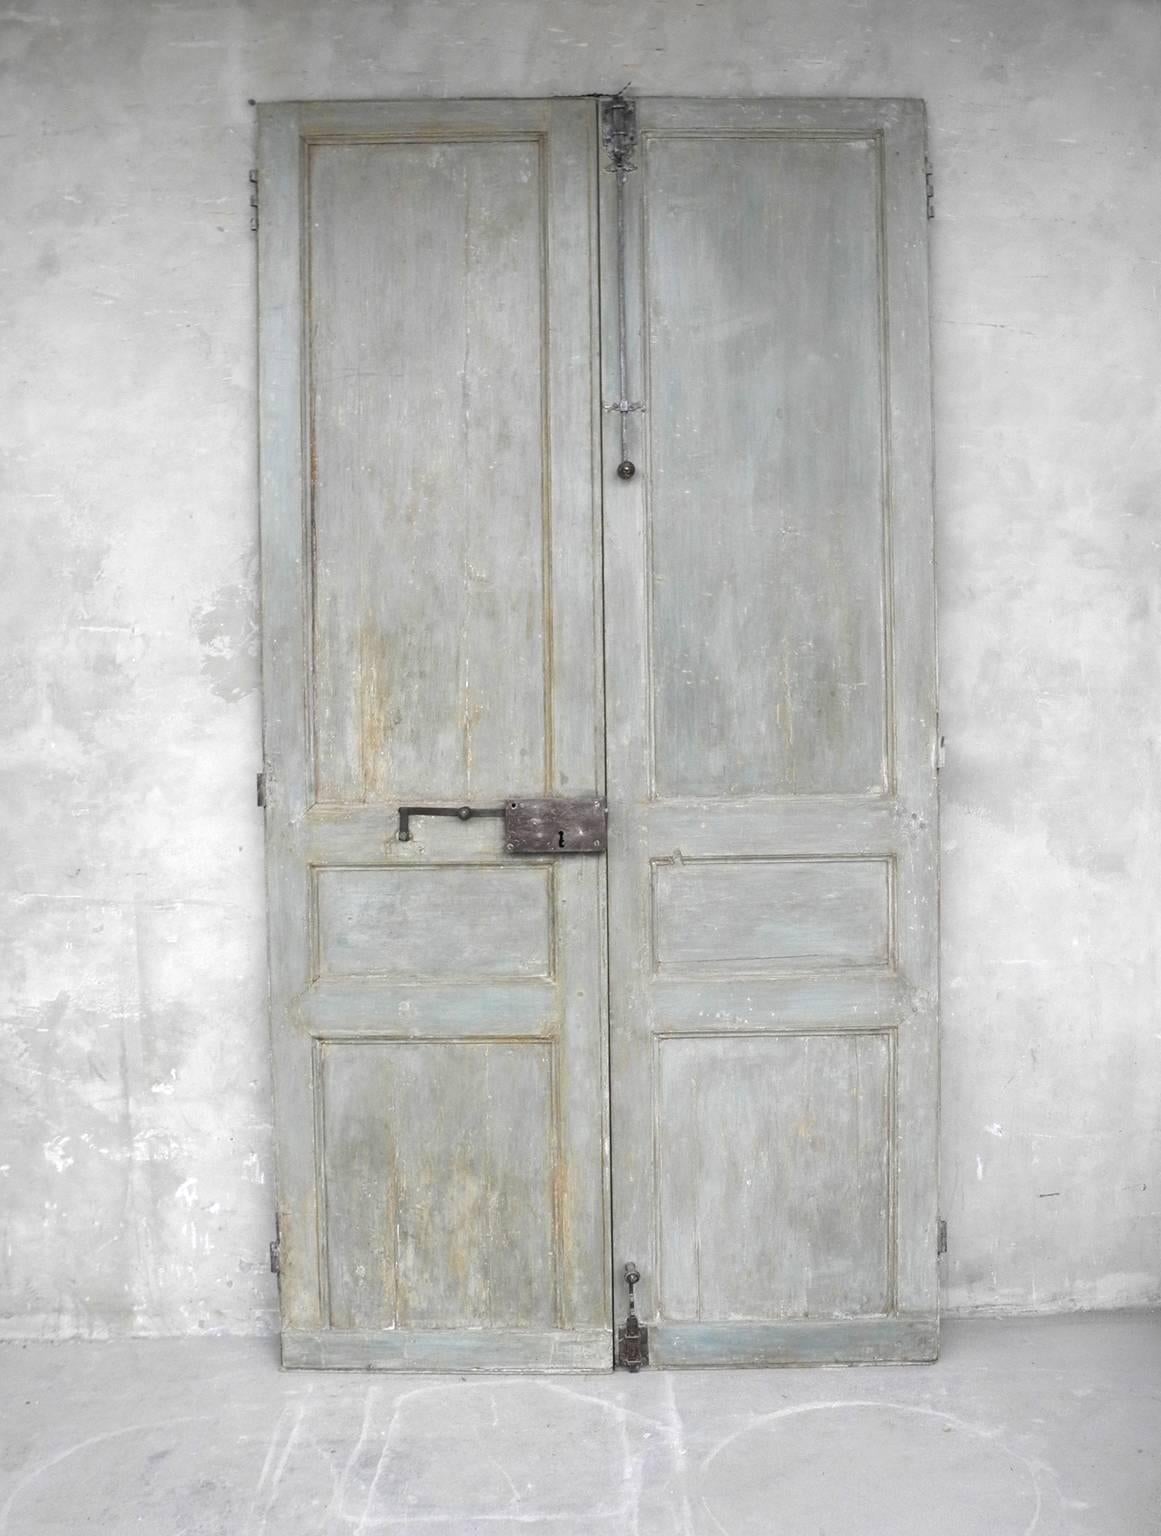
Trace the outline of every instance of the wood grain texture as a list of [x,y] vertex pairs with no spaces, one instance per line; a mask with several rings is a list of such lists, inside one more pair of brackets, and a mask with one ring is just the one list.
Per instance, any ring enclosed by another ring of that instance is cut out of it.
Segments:
[[527,1328],[476,1330],[343,1330],[338,1328],[321,1331],[285,1331],[282,1336],[282,1362],[284,1367],[358,1371],[375,1370],[469,1374],[566,1374],[608,1372],[612,1367],[613,1337],[609,1328],[538,1332]]
[[659,1278],[662,1316],[673,1321],[726,1321],[883,1314],[889,1307],[889,1140],[891,1040],[884,1034],[812,1034],[660,1040],[657,1049],[659,1212]]
[[262,215],[258,235],[261,592],[267,920],[279,1236],[283,1255],[279,1289],[283,1326],[318,1326],[321,1283],[314,1136],[314,1092],[311,1041],[298,1027],[298,1001],[310,981],[310,949],[307,927],[310,898],[309,869],[297,850],[295,830],[307,812],[309,773],[305,664],[307,621],[308,530],[307,517],[308,457],[305,438],[303,333],[305,293],[302,187],[303,146],[296,108],[279,105],[261,109],[258,115],[258,159]]
[[556,1155],[553,1139],[554,1062],[551,1041],[349,1042],[324,1042],[321,1053],[330,1317],[332,1327],[554,1328],[556,1311],[554,1281]]
[[[501,797],[514,786],[542,783],[546,771],[547,646],[543,565],[546,557],[543,200],[542,142],[539,136],[491,141],[313,145],[309,153],[310,334],[316,792],[320,801]],[[520,657],[520,665],[497,671],[504,656]]]
[[482,986],[480,978],[417,984],[414,980],[400,981],[378,977],[323,979],[309,987],[298,1002],[301,1028],[317,1038],[522,1038],[532,1036],[553,1037],[559,1030],[562,1012],[558,983],[544,979],[498,980],[490,977]]
[[875,139],[646,134],[642,148],[644,353],[650,416],[648,514],[654,779],[656,796],[875,792],[886,780],[882,481],[883,477],[877,143]]
[[[630,377],[645,381],[645,411],[630,421],[631,450],[644,472],[625,484],[606,474],[607,714],[609,723],[610,899],[615,1262],[640,1264],[639,1309],[654,1331],[659,1363],[691,1364],[930,1358],[937,1347],[937,925],[934,630],[922,104],[908,101],[749,102],[639,101],[641,144],[627,202]],[[612,185],[603,188],[604,270],[614,271]],[[615,288],[604,285],[604,331],[615,335]],[[616,463],[618,423],[608,423],[605,464]],[[785,1140],[786,1124],[809,1123],[805,1144]],[[828,1062],[821,1081],[808,1087],[806,1060]],[[839,1312],[884,1314],[855,1324]],[[811,861],[795,890],[794,861]]]
[[451,978],[550,977],[552,973],[552,868],[443,866],[396,869],[321,869],[316,872],[316,921],[318,940],[318,975],[328,977],[376,975],[425,981]]
[[891,870],[886,860],[722,860],[653,862],[653,936],[656,973],[705,970],[767,973],[778,968],[886,967],[891,957]]
[[[640,1305],[662,1365],[930,1358],[937,1348],[938,906],[935,688],[922,105],[915,102],[640,102],[643,142],[628,198],[630,370],[648,397],[628,426],[638,478],[615,480],[618,425],[609,416],[600,478],[595,204],[600,180],[606,397],[616,396],[612,177],[598,177],[595,105],[582,102],[319,104],[262,109],[260,274],[266,814],[285,1360],[340,1368],[541,1370],[608,1367],[611,1334],[609,1144],[617,1156],[612,1259],[641,1263]],[[604,861],[556,860],[549,921],[525,880],[492,889],[504,856],[499,823],[418,822],[412,844],[395,839],[396,804],[597,792],[611,799],[608,906],[613,1034],[606,1010]]]
[[787,1320],[773,1325],[760,1323],[655,1324],[650,1333],[651,1361],[664,1368],[749,1367],[850,1364],[872,1364],[882,1362],[928,1362],[939,1358],[939,1314],[901,1314],[889,1317],[858,1319]]
[[418,821],[411,844],[396,840],[398,804],[478,801],[603,789],[596,354],[595,109],[591,102],[294,104],[260,108],[263,608],[270,963],[286,1360],[389,1368],[544,1369],[611,1364],[603,891],[598,869],[505,861],[498,824]]

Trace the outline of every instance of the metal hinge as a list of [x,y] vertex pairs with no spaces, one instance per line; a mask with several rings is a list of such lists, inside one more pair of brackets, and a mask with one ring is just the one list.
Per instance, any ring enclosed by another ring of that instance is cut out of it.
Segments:
[[257,231],[259,226],[259,178],[257,168],[252,168],[249,174],[249,179],[252,189],[250,200],[251,213],[250,226],[251,231]]
[[266,773],[260,770],[256,775],[256,800],[258,808],[264,808],[266,804]]
[[939,1219],[937,1229],[937,1258],[946,1254],[948,1250],[947,1227],[947,1223],[945,1219]]
[[926,209],[928,219],[933,220],[935,216],[934,172],[930,160],[925,158]]
[[946,766],[946,739],[944,735],[940,734],[936,737],[935,755],[935,768],[937,772],[941,772]]
[[275,1222],[276,1232],[275,1239],[269,1244],[269,1260],[271,1273],[281,1275],[281,1255],[280,1222],[276,1214]]
[[632,1373],[649,1364],[648,1329],[640,1324],[635,1307],[634,1288],[640,1280],[640,1271],[633,1262],[625,1264],[624,1277],[629,1289],[629,1303],[626,1324],[617,1331],[617,1345],[616,1364]]

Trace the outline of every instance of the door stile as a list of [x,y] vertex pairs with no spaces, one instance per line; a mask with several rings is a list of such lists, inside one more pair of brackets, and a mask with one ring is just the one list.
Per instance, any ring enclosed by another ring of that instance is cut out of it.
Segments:
[[310,906],[310,873],[295,836],[307,812],[309,795],[307,661],[309,556],[306,421],[304,150],[298,110],[293,104],[262,108],[258,123],[261,213],[258,232],[261,612],[269,993],[272,1024],[284,1021],[273,1052],[277,1223],[280,1251],[279,1294],[284,1329],[319,1326],[321,1273],[315,1155],[317,1113],[313,1041],[300,1024],[298,1001],[310,984],[310,948],[301,927]]
[[[655,1130],[649,1138],[650,1156],[644,1156],[640,1125],[655,1126],[653,1074],[647,1052],[625,1047],[626,1020],[649,1016],[648,891],[641,874],[648,869],[647,832],[641,813],[648,751],[648,715],[642,716],[635,681],[647,676],[649,591],[640,574],[648,569],[646,507],[650,475],[642,324],[642,206],[638,149],[633,149],[619,209],[616,173],[602,144],[599,190],[602,418],[602,485],[604,494],[605,684],[607,781],[611,798],[607,863],[609,934],[610,1102],[613,1170],[612,1259],[613,1311],[618,1322],[628,1300],[623,1278],[627,1264],[636,1263],[642,1276],[635,1286],[635,1305],[642,1318],[653,1317],[658,1260],[651,1216],[656,1204],[653,1178]],[[621,399],[623,386],[645,409],[629,414],[622,429],[621,415],[608,408]],[[625,451],[637,473],[626,480],[615,473]],[[622,323],[626,377],[619,375]],[[618,213],[624,219],[624,247],[618,245]]]
[[[549,793],[564,796],[605,789],[602,522],[600,435],[596,113],[593,102],[557,101],[550,106],[554,130],[546,208],[558,211],[554,226],[545,232],[549,245],[545,348],[550,359],[551,422],[558,425],[556,450],[545,462],[555,478],[551,576],[546,590],[568,600],[553,601],[552,671],[559,694],[553,714],[555,747]],[[609,1329],[605,1364],[611,1364],[612,1301],[608,1283],[611,1218],[609,1188],[607,931],[605,858],[559,858],[553,863],[560,912],[589,911],[594,919],[580,926],[560,958],[563,1039],[573,1041],[576,1054],[594,1056],[593,1070],[559,1073],[559,1132],[573,1143],[573,1159],[557,1162],[573,1174],[559,1191],[562,1320],[584,1316]],[[583,289],[588,300],[583,333],[589,345],[583,365],[550,337],[581,334],[571,296]],[[588,214],[583,220],[569,216],[579,195]],[[577,600],[578,585],[589,600]]]
[[[902,835],[897,861],[898,970],[910,981],[910,1013],[897,1041],[896,1111],[909,1133],[898,1139],[897,1194],[896,1307],[901,1314],[939,1317],[938,1239],[939,1138],[939,899],[938,689],[933,498],[928,231],[926,184],[926,118],[921,103],[911,103],[881,133],[882,241],[886,264],[883,286],[889,483],[888,504],[892,534],[890,570],[894,575],[891,621],[896,814]],[[905,327],[906,345],[896,340]]]

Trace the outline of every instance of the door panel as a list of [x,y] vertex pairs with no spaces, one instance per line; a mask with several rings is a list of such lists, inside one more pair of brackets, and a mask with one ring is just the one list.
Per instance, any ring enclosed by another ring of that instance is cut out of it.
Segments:
[[[541,140],[527,137],[471,142],[319,143],[310,151],[308,181],[315,557],[314,640],[316,797],[323,802],[352,803],[402,796],[501,800],[516,784],[545,782],[549,688],[543,572],[551,537],[545,527],[543,428],[544,357]],[[522,660],[497,677],[492,657]]]
[[[446,866],[437,868],[369,869],[321,869],[316,876],[317,977],[378,975],[420,981],[552,976],[552,872],[550,868]],[[447,942],[448,930],[457,935],[454,945]],[[391,935],[389,948],[383,944],[383,934]]]
[[[644,384],[644,411],[631,419],[636,480],[606,479],[606,621],[615,1262],[641,1267],[637,1301],[656,1364],[930,1357],[937,1350],[936,739],[922,104],[642,102],[626,209],[630,369]],[[602,188],[605,268],[615,272],[615,181]],[[604,334],[615,335],[615,287],[606,281]],[[606,398],[618,398],[614,372],[606,362]],[[606,440],[606,463],[619,457],[616,435]]]
[[674,1321],[730,1318],[835,1317],[886,1311],[889,1299],[888,1247],[888,1132],[891,1041],[886,1032],[820,1032],[729,1037],[658,1037],[656,1048],[658,1109],[659,1275],[667,1313]]
[[504,853],[500,821],[414,818],[410,842],[397,837],[401,803],[496,806],[510,795],[574,795],[603,789],[596,363],[595,126],[592,103],[480,102],[262,108],[261,113],[262,523],[271,992],[277,1103],[284,1360],[290,1364],[463,1369],[605,1369],[611,1364],[603,876],[599,859],[518,859]]
[[770,973],[804,966],[888,968],[891,958],[891,868],[887,859],[811,860],[752,858],[688,862],[655,861],[652,865],[653,897],[652,923],[656,973]]
[[327,1187],[328,1287],[332,1325],[339,1328],[401,1329],[518,1327],[549,1332],[555,1327],[554,1259],[553,1044],[531,1037],[519,1042],[459,1041],[323,1042],[320,1046],[323,1172]]
[[649,465],[650,690],[654,712],[653,780],[657,797],[881,792],[886,774],[882,539],[866,512],[881,503],[882,460],[875,139],[651,136],[644,161],[648,206],[643,231],[648,313],[646,397],[650,404]]

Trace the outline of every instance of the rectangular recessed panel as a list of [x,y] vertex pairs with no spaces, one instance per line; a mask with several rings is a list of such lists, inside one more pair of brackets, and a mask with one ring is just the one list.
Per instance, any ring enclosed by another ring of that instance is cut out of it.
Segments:
[[320,1047],[329,1320],[334,1328],[555,1327],[553,1172],[553,1076],[551,1043],[421,1042],[329,1042]]
[[543,215],[539,140],[319,145],[311,150],[309,184],[311,488],[314,543],[313,704],[316,792],[322,802],[501,799],[514,785],[535,790],[545,778],[544,419]]
[[727,971],[886,966],[891,959],[890,866],[886,859],[761,860],[743,859],[653,865],[654,949],[658,973],[707,969]]
[[664,797],[876,792],[886,784],[886,699],[878,143],[874,139],[649,135],[644,150],[645,237],[654,744],[654,793]]
[[320,977],[378,976],[430,980],[476,977],[546,977],[552,974],[551,868],[544,867],[489,867],[451,866],[440,868],[323,869],[316,872],[318,967]]
[[887,1034],[837,1034],[720,1039],[664,1038],[658,1044],[661,1281],[664,1316],[671,1321],[770,1320],[883,1313],[891,1302],[888,1264],[891,1046]]

